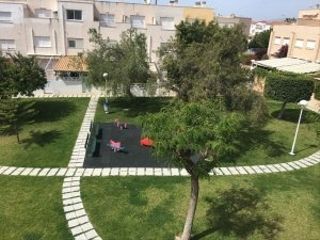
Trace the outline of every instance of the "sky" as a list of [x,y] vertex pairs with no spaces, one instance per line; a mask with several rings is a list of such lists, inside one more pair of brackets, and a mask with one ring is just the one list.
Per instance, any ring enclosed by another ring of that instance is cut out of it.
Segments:
[[[239,16],[247,17],[251,17],[255,20],[260,20],[281,19],[289,17],[297,17],[299,9],[307,9],[313,7],[317,4],[320,4],[320,0],[207,0],[207,6],[214,8],[216,13],[224,15],[229,15],[233,13]],[[194,5],[195,0],[179,0],[179,5]],[[168,4],[169,0],[158,0],[158,4]],[[133,0],[127,2],[143,2],[143,0]],[[152,3],[156,0],[151,0]]]

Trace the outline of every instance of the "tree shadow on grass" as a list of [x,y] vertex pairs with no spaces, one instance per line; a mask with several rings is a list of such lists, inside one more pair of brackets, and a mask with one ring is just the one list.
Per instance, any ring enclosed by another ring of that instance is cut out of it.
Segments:
[[22,143],[24,144],[24,148],[26,149],[30,147],[30,146],[34,144],[40,146],[40,147],[44,147],[46,145],[55,141],[61,134],[61,132],[56,130],[52,130],[50,131],[30,131],[30,138],[23,140]]
[[135,117],[146,114],[147,113],[154,113],[159,112],[161,108],[165,106],[169,103],[171,98],[163,97],[155,97],[151,98],[147,97],[132,97],[134,98],[126,97],[121,97],[113,99],[110,102],[110,107],[112,112],[112,109],[121,109],[122,112],[125,108],[126,109],[125,114],[126,112],[127,117]]
[[[288,122],[297,123],[299,117],[300,111],[300,109],[286,109],[284,112],[283,117],[280,119],[279,120],[287,121]],[[306,111],[305,110],[302,116],[301,123],[310,123],[314,122],[313,118],[312,117],[313,113]],[[278,119],[278,115],[280,112],[280,110],[279,110],[272,112],[271,115],[274,118]]]
[[51,100],[40,100],[36,101],[35,108],[38,113],[34,119],[36,123],[43,122],[50,122],[57,121],[69,115],[75,111],[76,107],[74,103],[70,101],[61,99],[55,100],[49,99]]
[[280,231],[282,231],[282,217],[270,211],[270,207],[263,193],[254,188],[241,188],[234,186],[230,188],[230,189],[218,192],[217,196],[205,199],[209,206],[206,214],[208,226],[208,229],[192,237],[192,240],[199,240],[213,233],[217,233],[225,237],[229,236],[233,236],[237,239],[246,239],[253,235],[258,235],[265,239],[276,239]]
[[272,139],[271,136],[275,131],[260,129],[250,129],[240,133],[240,140],[236,146],[237,150],[234,154],[230,156],[226,159],[222,159],[221,162],[236,163],[236,159],[240,157],[241,155],[246,153],[254,148],[259,148],[264,150],[269,157],[276,157],[280,156],[288,151],[287,147],[282,142],[278,142]]

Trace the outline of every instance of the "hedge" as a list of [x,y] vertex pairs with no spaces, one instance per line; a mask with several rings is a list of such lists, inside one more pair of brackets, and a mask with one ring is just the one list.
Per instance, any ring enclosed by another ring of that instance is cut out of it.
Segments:
[[309,100],[313,92],[314,88],[314,82],[312,78],[306,75],[298,74],[286,73],[272,72],[267,75],[265,87],[265,96],[279,101],[286,102],[298,102],[303,99],[305,100]]
[[320,81],[316,81],[315,88],[314,94],[315,93],[314,97],[318,100],[320,100]]

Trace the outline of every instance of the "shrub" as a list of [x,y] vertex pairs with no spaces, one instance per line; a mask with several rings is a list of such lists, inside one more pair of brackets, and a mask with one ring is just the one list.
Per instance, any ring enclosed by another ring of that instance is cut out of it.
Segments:
[[320,81],[317,81],[315,84],[315,88],[314,95],[315,99],[320,100]]
[[314,88],[314,83],[312,78],[306,75],[298,74],[286,73],[272,72],[267,75],[265,89],[265,96],[266,96],[275,100],[282,101],[283,105],[278,117],[278,118],[282,118],[283,112],[284,112],[286,103],[291,102],[297,102],[303,99],[309,100],[313,92]]

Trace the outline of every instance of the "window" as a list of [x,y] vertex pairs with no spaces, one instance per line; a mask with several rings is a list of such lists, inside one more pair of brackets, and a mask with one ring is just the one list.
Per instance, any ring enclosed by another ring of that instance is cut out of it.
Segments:
[[3,50],[12,50],[16,49],[15,41],[11,39],[0,39],[0,49]]
[[283,39],[283,43],[281,44],[285,45],[289,45],[290,40],[291,39],[286,37]]
[[316,45],[316,41],[312,40],[307,40],[306,48],[309,49],[315,49]]
[[103,26],[115,26],[115,16],[112,14],[101,14],[100,17],[100,24]]
[[82,49],[83,47],[83,39],[68,39],[68,46],[69,48]]
[[145,26],[145,18],[146,17],[137,15],[133,15],[130,17],[131,23],[131,27],[136,28],[144,28]]
[[275,37],[274,44],[276,45],[280,45],[281,43],[281,37]]
[[8,22],[12,21],[12,14],[13,13],[9,12],[0,11],[0,22]]
[[161,17],[160,20],[162,28],[162,29],[169,30],[175,30],[174,19],[175,18],[169,17]]
[[35,47],[42,48],[50,48],[51,46],[51,41],[49,36],[35,36],[34,39],[34,43]]
[[35,11],[35,15],[39,18],[50,18],[51,16],[51,12],[50,10],[41,8],[42,9],[36,9]]
[[303,48],[304,40],[302,39],[297,39],[295,43],[295,47],[299,48]]
[[66,16],[67,20],[82,20],[82,11],[80,10],[66,10]]

